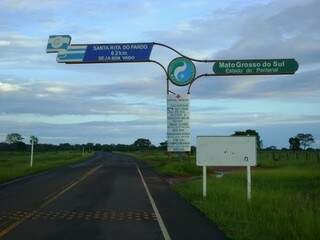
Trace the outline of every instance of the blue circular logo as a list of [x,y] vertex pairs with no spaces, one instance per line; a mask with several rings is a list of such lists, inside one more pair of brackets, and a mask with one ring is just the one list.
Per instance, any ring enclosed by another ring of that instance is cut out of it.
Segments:
[[186,58],[182,57],[178,57],[178,58],[173,59],[170,63],[168,67],[168,76],[171,82],[176,85],[179,86],[184,86],[191,83],[191,82],[194,78],[196,73],[196,69],[194,63],[190,60]]

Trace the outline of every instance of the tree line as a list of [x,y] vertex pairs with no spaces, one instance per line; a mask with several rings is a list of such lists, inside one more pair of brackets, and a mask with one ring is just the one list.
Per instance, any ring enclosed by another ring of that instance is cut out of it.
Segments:
[[[139,138],[131,144],[105,144],[95,143],[78,144],[62,143],[57,145],[51,144],[39,143],[39,139],[35,136],[31,136],[27,139],[24,139],[21,134],[17,133],[11,133],[6,136],[6,142],[0,142],[0,151],[27,151],[30,147],[31,142],[36,145],[36,151],[54,151],[67,150],[90,151],[127,151],[146,150],[157,149],[166,150],[167,146],[167,141],[162,142],[157,146],[153,145],[149,139],[143,138]],[[314,138],[312,134],[306,133],[300,133],[295,136],[291,137],[288,141],[290,150],[302,150],[310,149],[311,145],[315,142]],[[248,129],[244,131],[236,131],[230,136],[255,136],[257,141],[257,150],[263,149],[263,142],[259,134],[256,130]],[[273,150],[278,149],[274,146],[270,146],[264,149],[268,150]],[[194,152],[196,147],[192,146],[190,151]],[[30,144],[26,144],[23,140],[29,140]]]
[[[290,137],[288,141],[289,145],[289,150],[308,150],[306,149],[312,150],[311,146],[315,141],[313,135],[309,133],[298,133],[296,136]],[[235,133],[231,136],[256,136],[257,144],[257,149],[263,149],[263,142],[258,132],[254,130],[249,129],[245,131],[235,131]],[[275,150],[278,148],[275,146],[270,146],[265,148],[267,150]]]
[[130,151],[152,149],[163,149],[163,143],[157,147],[151,143],[150,139],[139,138],[131,144],[107,144],[93,143],[77,144],[63,143],[56,145],[52,144],[40,143],[38,138],[35,136],[30,136],[29,141],[30,144],[26,144],[23,140],[29,140],[24,138],[21,134],[17,133],[11,133],[6,136],[6,142],[0,142],[0,151],[26,151],[29,149],[32,142],[36,145],[35,151],[61,151],[70,150],[87,151],[91,152],[92,151]]

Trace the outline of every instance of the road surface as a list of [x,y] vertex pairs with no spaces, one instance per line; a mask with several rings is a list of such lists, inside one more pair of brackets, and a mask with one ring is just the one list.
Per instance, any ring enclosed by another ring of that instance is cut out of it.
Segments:
[[0,184],[0,239],[30,239],[34,240],[39,239],[75,239],[79,240],[86,239],[140,239],[184,239],[224,239],[224,234],[211,222],[199,212],[170,190],[168,184],[146,166],[137,162],[131,157],[116,154],[100,152],[87,161],[18,180],[8,184]]

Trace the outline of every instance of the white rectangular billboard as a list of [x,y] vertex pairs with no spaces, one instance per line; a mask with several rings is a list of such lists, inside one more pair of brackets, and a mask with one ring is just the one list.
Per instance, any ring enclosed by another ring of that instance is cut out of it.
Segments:
[[189,108],[189,94],[177,95],[169,94],[167,97],[167,152],[186,152],[190,151],[190,131]]
[[199,166],[256,166],[256,148],[257,148],[255,136],[198,136],[196,144],[197,145],[196,154],[196,159],[198,167]]

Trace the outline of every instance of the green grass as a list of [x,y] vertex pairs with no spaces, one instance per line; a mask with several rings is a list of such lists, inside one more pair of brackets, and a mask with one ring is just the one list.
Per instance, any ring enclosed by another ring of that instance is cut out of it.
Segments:
[[[320,233],[320,165],[319,152],[262,151],[258,155],[258,163],[259,167],[252,170],[252,198],[249,203],[246,198],[246,169],[226,173],[222,178],[216,178],[214,174],[209,174],[206,200],[202,196],[202,179],[195,179],[174,185],[173,189],[210,218],[232,239],[319,239]],[[157,172],[170,176],[177,175],[193,176],[201,174],[201,169],[189,165],[195,165],[194,157],[179,164],[179,160],[175,157],[171,160],[163,153],[159,152],[144,154],[139,151],[135,156],[153,166]]]
[[0,152],[0,182],[4,182],[14,178],[23,176],[51,169],[86,159],[93,154],[87,154],[83,156],[81,152],[71,151],[59,151],[57,152],[35,152],[33,166],[34,167],[30,168],[30,153],[26,152]]
[[[144,151],[126,152],[125,154],[132,156],[146,163],[150,166],[154,168],[155,171],[162,175],[167,176],[194,176],[203,174],[201,168],[196,166],[195,154],[188,157],[189,156],[185,155],[181,156],[177,154],[173,154],[167,155],[165,151],[154,150],[150,151]],[[258,152],[257,157],[257,161],[258,167],[263,168],[275,168],[283,166],[302,166],[316,164],[317,166],[320,162],[320,151],[283,151],[275,150],[273,151],[262,151]]]
[[164,176],[186,176],[184,177],[190,176],[201,175],[202,169],[196,166],[195,156],[191,156],[174,154],[167,155],[162,151],[158,151],[139,151],[127,153],[126,154],[133,156],[138,159],[146,163],[150,166],[154,168],[155,171]]
[[208,182],[208,194],[205,200],[202,197],[202,184],[201,180],[197,180],[179,184],[175,186],[175,190],[194,205],[202,211],[211,219],[216,222],[227,235],[233,239],[319,239],[320,233],[320,168],[306,168],[284,167],[279,169],[253,170],[252,198],[249,204],[246,199],[246,185],[245,181],[246,177],[244,171],[227,174],[221,178],[209,177]]

